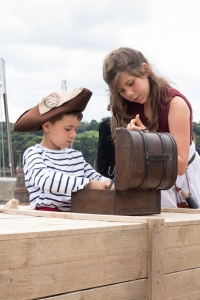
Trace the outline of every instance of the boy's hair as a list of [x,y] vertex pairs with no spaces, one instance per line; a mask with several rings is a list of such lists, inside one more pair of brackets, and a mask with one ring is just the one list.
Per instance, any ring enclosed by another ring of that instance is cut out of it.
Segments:
[[56,116],[52,117],[49,121],[52,125],[53,124],[62,119],[64,115],[72,115],[78,119],[80,121],[82,120],[83,116],[82,112],[80,111],[75,111],[73,112],[67,113],[65,112]]
[[109,54],[106,57],[103,64],[103,77],[106,83],[108,84],[110,92],[110,107],[112,112],[111,123],[111,129],[113,138],[115,137],[115,133],[116,127],[124,127],[129,121],[132,116],[128,115],[127,110],[129,102],[119,94],[117,87],[117,81],[119,76],[122,72],[126,72],[137,77],[141,77],[147,74],[143,67],[142,69],[142,64],[145,63],[149,66],[150,70],[150,74],[148,77],[150,88],[150,95],[152,99],[151,105],[152,111],[152,118],[148,128],[152,131],[156,131],[158,126],[158,107],[160,103],[160,98],[163,91],[166,86],[170,86],[169,81],[162,77],[155,74],[147,60],[142,53],[136,50],[129,48],[122,47],[113,51]]

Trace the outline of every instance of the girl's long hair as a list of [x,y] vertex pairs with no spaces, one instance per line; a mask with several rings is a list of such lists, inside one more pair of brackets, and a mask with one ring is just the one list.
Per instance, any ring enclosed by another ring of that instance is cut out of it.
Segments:
[[130,120],[131,116],[127,112],[129,102],[119,94],[117,87],[117,81],[119,76],[122,72],[126,72],[137,77],[141,77],[147,75],[145,69],[141,67],[144,62],[149,66],[150,72],[148,78],[150,86],[150,93],[151,101],[152,117],[148,125],[148,129],[151,131],[156,131],[158,127],[158,108],[160,103],[161,93],[164,97],[164,91],[166,86],[170,86],[169,81],[162,77],[155,74],[147,60],[142,53],[136,50],[130,48],[126,48],[122,47],[113,51],[109,54],[106,57],[103,64],[103,77],[105,81],[109,86],[110,108],[112,113],[111,122],[111,130],[113,138],[115,138],[115,132],[117,127],[124,127]]

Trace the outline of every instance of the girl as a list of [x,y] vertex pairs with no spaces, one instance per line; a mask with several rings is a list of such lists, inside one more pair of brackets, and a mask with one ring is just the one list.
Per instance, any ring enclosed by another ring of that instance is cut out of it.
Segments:
[[[111,121],[111,128],[113,139],[115,138],[115,128],[127,126],[128,130],[140,130],[146,128],[150,131],[155,132],[169,132],[176,140],[178,152],[178,174],[176,183],[174,187],[168,190],[161,191],[161,203],[162,207],[183,207],[187,205],[180,191],[183,190],[193,197],[199,208],[200,204],[200,158],[196,153],[193,138],[192,108],[187,98],[178,91],[171,87],[170,82],[154,73],[150,65],[141,52],[130,48],[120,48],[109,53],[104,61],[103,68],[103,78],[109,87],[110,93],[110,105],[112,114]],[[130,122],[131,118],[135,118],[134,122]]]

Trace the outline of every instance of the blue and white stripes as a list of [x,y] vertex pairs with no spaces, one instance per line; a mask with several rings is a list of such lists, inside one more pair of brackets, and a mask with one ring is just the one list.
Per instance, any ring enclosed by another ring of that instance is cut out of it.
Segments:
[[37,144],[37,145],[28,148],[25,152],[23,158],[25,180],[25,184],[30,194],[30,204],[33,209],[43,206],[54,208],[57,208],[63,211],[70,211],[71,201],[71,193],[85,188],[86,185],[93,179],[100,181],[107,179],[94,170],[84,159],[81,152],[72,149],[56,150],[51,150],[43,147]]

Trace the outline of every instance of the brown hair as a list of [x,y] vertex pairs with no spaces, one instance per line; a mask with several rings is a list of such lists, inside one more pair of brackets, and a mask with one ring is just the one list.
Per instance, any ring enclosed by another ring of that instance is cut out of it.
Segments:
[[155,74],[147,60],[142,53],[136,50],[129,48],[122,47],[113,51],[109,54],[106,57],[103,64],[103,77],[106,83],[108,84],[110,93],[110,107],[112,112],[111,123],[111,129],[113,138],[115,137],[115,133],[116,127],[124,127],[127,123],[131,116],[127,112],[128,105],[128,101],[119,94],[117,87],[117,81],[119,76],[122,72],[126,72],[132,75],[139,77],[146,75],[146,71],[142,68],[142,64],[145,63],[149,66],[150,71],[150,75],[148,77],[150,89],[152,116],[151,120],[148,126],[149,130],[156,131],[158,127],[158,111],[157,109],[160,103],[160,97],[165,87],[171,84],[164,78]]
[[69,112],[65,113],[65,112],[61,114],[57,115],[56,116],[51,118],[49,121],[52,125],[53,124],[62,119],[64,115],[72,115],[78,119],[80,121],[82,120],[83,116],[82,112],[80,111],[76,111],[72,112]]

